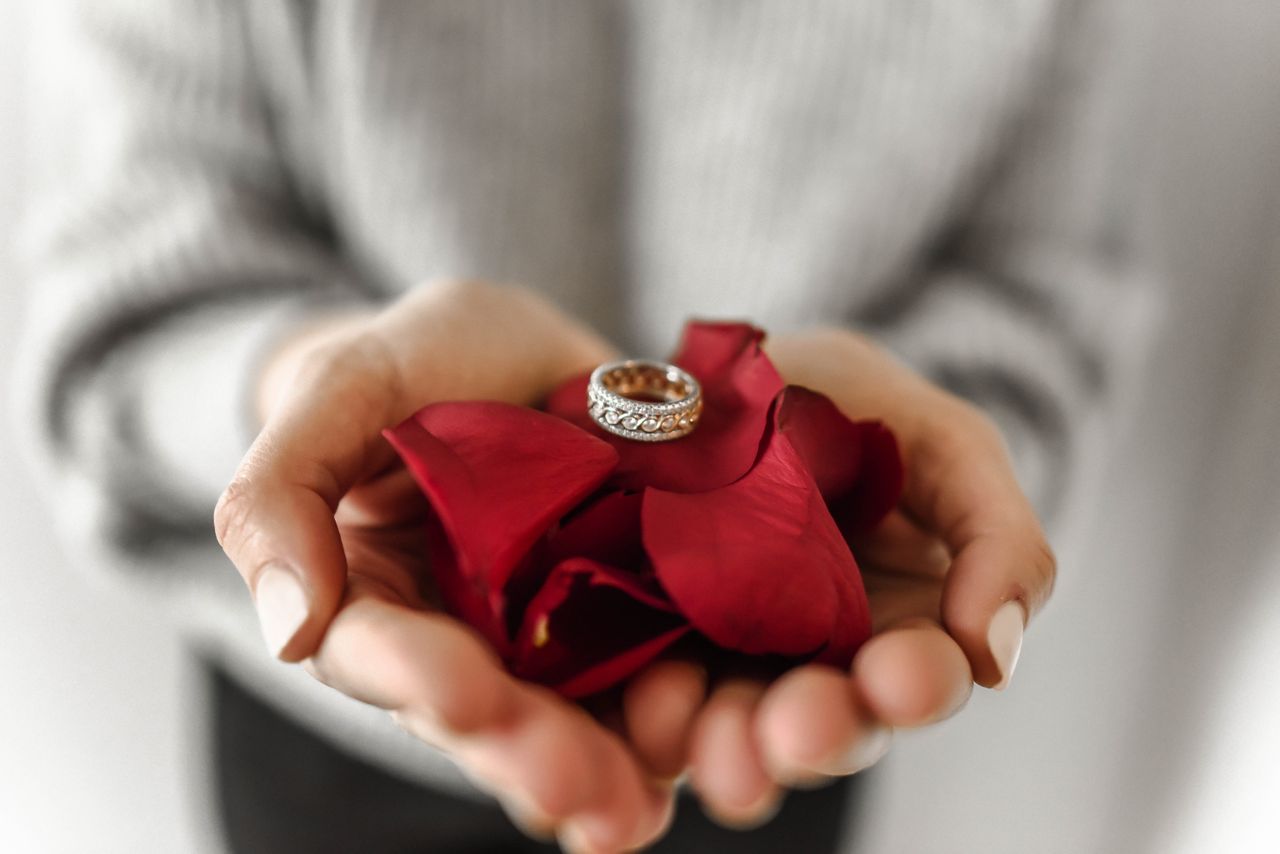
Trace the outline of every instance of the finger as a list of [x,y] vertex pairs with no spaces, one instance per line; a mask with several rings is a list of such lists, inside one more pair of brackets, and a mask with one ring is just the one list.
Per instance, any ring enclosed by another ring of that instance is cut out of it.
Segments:
[[815,784],[831,777],[851,774],[871,766],[887,752],[892,738],[892,729],[874,720],[859,704],[848,675],[837,669],[821,665],[806,665],[790,671],[772,685],[761,702],[756,721],[756,734],[765,765],[773,779],[780,784],[790,786]]
[[976,681],[985,686],[1005,687],[1017,662],[1025,622],[1051,596],[1057,564],[1032,508],[1019,487],[1000,435],[988,421],[965,409],[947,427],[932,423],[913,438],[909,451],[910,472],[904,502],[924,525],[938,532],[954,556],[944,587],[941,605],[943,623],[967,655]]
[[556,822],[536,808],[515,797],[495,796],[508,819],[525,835],[537,841],[548,843],[554,841],[556,833]]
[[368,527],[381,529],[420,520],[429,512],[430,504],[407,468],[396,459],[389,470],[367,478],[355,486],[342,498],[335,515],[340,528]]
[[[597,778],[595,762],[580,746],[586,723],[567,713],[557,717],[506,673],[482,639],[447,615],[413,611],[357,589],[335,618],[318,653],[306,663],[309,671],[324,683],[348,695],[392,712],[398,723],[424,742],[445,750],[459,762],[469,776],[506,801],[520,806],[526,814],[560,820],[588,801]],[[535,773],[524,766],[531,764],[541,769]]]
[[754,719],[757,707],[766,689],[761,683],[740,679],[723,682],[713,690],[694,727],[691,745],[691,781],[708,813],[721,823],[732,827],[747,828],[767,821],[776,811],[781,802],[782,792],[765,771],[755,736]]
[[503,725],[447,741],[444,748],[486,789],[528,805],[528,812],[546,817],[577,850],[619,851],[634,848],[660,833],[669,816],[671,792],[650,782],[643,768],[618,737],[602,727],[578,707],[544,689],[517,682],[514,718]]
[[618,735],[606,729],[575,704],[571,704],[545,688],[515,681],[517,696],[513,720],[499,727],[447,742],[446,748],[475,781],[510,802],[522,805],[519,811],[536,819],[535,828],[553,827],[565,848],[575,851],[623,851],[646,845],[664,833],[672,817],[673,803],[671,788],[655,784]]
[[334,514],[344,493],[367,472],[379,470],[389,462],[391,451],[378,433],[393,418],[398,380],[396,370],[378,344],[366,336],[316,356],[253,445],[215,511],[215,526],[219,541],[253,593],[264,637],[271,652],[284,660],[299,661],[316,648],[343,595],[347,566]]
[[869,567],[864,562],[863,577],[872,612],[872,633],[876,634],[904,619],[915,617],[928,617],[937,622],[941,621],[940,602],[944,579],[927,579],[917,576],[880,572],[878,567]]
[[381,592],[356,580],[350,595],[336,617],[316,654],[305,663],[309,671],[322,682],[358,700],[391,711],[414,715],[417,736],[438,746],[476,732],[500,727],[513,719],[518,695],[515,681],[504,670],[489,646],[472,630],[445,614],[417,611],[387,600]]
[[625,690],[623,704],[628,739],[638,756],[654,776],[661,778],[674,778],[684,770],[688,762],[689,742],[694,720],[705,699],[707,677],[705,668],[688,661],[671,660],[656,663],[632,679]]
[[448,616],[413,611],[358,586],[339,612],[316,655],[305,665],[319,680],[351,696],[392,711],[398,722],[416,737],[447,752],[472,779],[542,831],[563,823],[579,825],[592,845],[633,847],[660,830],[666,819],[670,794],[648,783],[645,772],[617,737],[602,728],[580,709],[543,690],[519,682],[506,673],[482,639]]
[[[576,749],[587,751],[596,757],[600,770],[597,781],[591,788],[592,798],[562,823],[558,835],[563,847],[574,852],[610,852],[635,850],[647,846],[664,834],[669,827],[674,811],[673,788],[652,781],[641,764],[616,734],[600,727],[583,713],[591,737],[579,739]],[[567,744],[564,749],[575,749],[575,745]],[[536,774],[539,766],[530,765]]]
[[972,689],[972,676],[967,659],[955,640],[935,622],[927,619],[915,619],[872,637],[859,649],[853,663],[853,680],[860,703],[874,718],[891,727],[916,727],[942,720],[954,714],[967,702]]
[[935,535],[925,530],[899,510],[895,510],[870,532],[855,536],[849,543],[860,564],[874,566],[881,572],[932,579],[942,579],[950,568],[951,556],[945,544]]

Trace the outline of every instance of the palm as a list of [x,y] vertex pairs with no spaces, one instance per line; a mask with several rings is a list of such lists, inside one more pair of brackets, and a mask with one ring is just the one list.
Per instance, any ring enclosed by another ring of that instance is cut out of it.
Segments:
[[945,576],[950,564],[950,557],[940,540],[924,532],[899,512],[895,512],[871,534],[860,538],[852,544],[868,596],[874,633],[879,633],[893,624],[914,618],[922,618],[941,623],[941,602]]
[[350,587],[366,586],[407,606],[422,610],[434,610],[435,603],[423,546],[424,521],[429,507],[404,466],[394,463],[355,487],[344,496],[336,514],[347,562]]

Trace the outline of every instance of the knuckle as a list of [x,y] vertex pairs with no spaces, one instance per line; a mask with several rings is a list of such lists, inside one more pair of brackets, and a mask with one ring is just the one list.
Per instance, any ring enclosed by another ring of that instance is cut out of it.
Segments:
[[349,340],[321,342],[309,350],[302,357],[297,381],[301,387],[312,386],[348,372],[356,368],[352,345]]
[[939,396],[935,399],[939,401],[938,417],[933,423],[941,434],[939,441],[949,437],[953,450],[963,450],[1004,448],[1003,434],[996,422],[987,412],[969,400],[944,389],[935,388]]
[[424,288],[423,298],[431,302],[446,306],[459,311],[481,311],[491,309],[504,300],[512,297],[518,290],[517,288],[480,279],[461,278],[437,280],[430,283]]
[[999,450],[1003,453],[1004,445],[1003,433],[993,418],[985,411],[967,402],[960,401],[960,421],[969,436],[985,450]]
[[965,462],[970,457],[973,446],[970,432],[964,429],[962,423],[952,420],[953,425],[958,424],[962,429],[943,429],[932,431],[921,441],[920,454],[922,460],[941,473],[948,473]]
[[968,402],[955,398],[933,423],[931,429],[919,436],[908,450],[919,466],[931,472],[940,483],[951,479],[957,471],[970,467],[975,460],[1008,461],[1007,447],[1001,430],[991,416]]
[[425,690],[411,693],[407,705],[431,723],[433,730],[443,736],[454,738],[472,736],[484,731],[494,716],[490,707],[493,701],[482,688],[472,684],[464,683],[456,686],[454,691]]
[[218,500],[214,512],[214,529],[217,540],[224,550],[231,552],[245,540],[252,515],[252,507],[254,503],[254,488],[247,479],[237,477],[225,489]]
[[311,350],[302,358],[298,376],[298,385],[301,389],[324,390],[351,404],[349,411],[356,412],[381,411],[389,400],[396,399],[401,389],[400,375],[394,356],[383,339],[372,331],[361,331],[341,340],[322,343]]

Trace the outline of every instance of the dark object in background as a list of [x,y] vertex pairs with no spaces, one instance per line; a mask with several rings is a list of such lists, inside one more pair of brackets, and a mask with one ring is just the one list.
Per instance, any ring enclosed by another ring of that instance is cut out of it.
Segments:
[[[533,842],[512,825],[499,808],[409,783],[340,751],[269,708],[214,664],[206,664],[213,710],[212,740],[218,797],[227,848],[235,854],[351,854],[418,854],[533,854],[558,851],[557,846]],[[683,854],[695,852],[775,852],[788,850],[813,854],[836,853],[845,824],[855,811],[851,808],[866,776],[866,771],[819,790],[791,792],[777,817],[754,832],[736,832],[719,827],[706,818],[691,796],[682,796],[672,831],[651,851],[657,854]]]

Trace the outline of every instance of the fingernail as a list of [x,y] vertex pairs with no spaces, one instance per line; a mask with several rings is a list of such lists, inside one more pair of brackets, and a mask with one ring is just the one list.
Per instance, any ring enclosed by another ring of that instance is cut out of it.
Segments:
[[999,608],[990,623],[987,636],[989,648],[1001,675],[1000,681],[993,686],[993,690],[1002,690],[1007,687],[1012,677],[1020,655],[1026,618],[1026,613],[1022,604],[1015,600],[1006,603]]
[[499,802],[509,818],[524,834],[538,841],[549,842],[554,838],[554,822],[544,813],[539,810],[530,803],[516,796],[510,796],[505,798],[500,798]]
[[557,836],[557,840],[563,850],[572,854],[589,854],[596,850],[591,844],[585,832],[577,825],[573,823],[566,823],[560,830]]
[[892,743],[893,730],[889,727],[875,725],[869,729],[867,733],[861,737],[849,751],[816,771],[829,776],[847,776],[869,768],[886,755]]
[[718,814],[721,822],[727,826],[740,831],[754,829],[765,825],[778,815],[782,807],[784,799],[784,792],[779,788],[775,787],[766,792],[760,799],[746,808],[736,812],[732,815]]
[[262,634],[269,651],[273,657],[278,657],[306,620],[308,613],[308,604],[306,595],[294,573],[278,565],[270,565],[260,572],[255,586],[254,597]]

